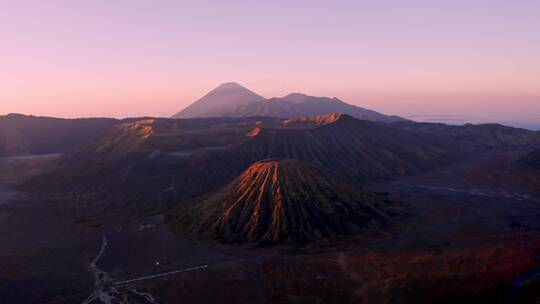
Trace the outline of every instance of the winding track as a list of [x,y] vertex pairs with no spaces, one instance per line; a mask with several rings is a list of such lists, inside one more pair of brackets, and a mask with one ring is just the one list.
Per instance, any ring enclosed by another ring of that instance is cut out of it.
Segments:
[[113,282],[108,273],[100,269],[97,265],[99,260],[106,250],[108,243],[106,235],[102,235],[102,242],[100,250],[90,265],[93,271],[95,279],[95,287],[93,293],[81,304],[90,304],[101,303],[105,304],[124,303],[123,299],[126,297],[134,296],[143,301],[142,303],[153,304],[157,304],[156,299],[151,294],[138,291],[134,286],[128,285],[131,283],[148,279],[162,277],[182,272],[195,270],[204,268],[199,267],[195,267],[149,276],[123,281]]

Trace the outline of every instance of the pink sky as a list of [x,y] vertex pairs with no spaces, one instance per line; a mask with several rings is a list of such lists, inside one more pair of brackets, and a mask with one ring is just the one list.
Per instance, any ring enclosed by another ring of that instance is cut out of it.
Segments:
[[220,83],[235,81],[266,97],[281,96],[291,92],[302,92],[312,95],[336,96],[348,102],[391,114],[419,117],[429,116],[464,117],[471,120],[540,122],[540,1],[293,1],[267,1],[155,1],[0,1],[0,115],[11,112],[65,117],[112,116],[170,116]]

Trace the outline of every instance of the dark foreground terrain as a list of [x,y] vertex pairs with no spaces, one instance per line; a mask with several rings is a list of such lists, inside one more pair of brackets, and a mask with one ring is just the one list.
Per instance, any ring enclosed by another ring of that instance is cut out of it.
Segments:
[[404,122],[392,125],[360,121],[348,116],[337,114],[284,120],[267,118],[169,120],[155,119],[119,124],[105,135],[64,154],[31,155],[0,158],[0,303],[435,303],[536,303],[540,298],[540,175],[537,164],[538,133],[495,125],[451,127],[445,125]]
[[[0,225],[2,231],[0,300],[5,303],[115,303],[113,299],[129,299],[135,303],[198,303],[202,302],[239,303],[250,301],[261,303],[363,302],[376,303],[414,303],[476,301],[532,303],[539,299],[540,267],[536,258],[540,253],[540,209],[538,193],[532,189],[538,176],[523,173],[523,177],[502,187],[500,182],[521,152],[500,151],[488,157],[483,157],[462,165],[450,165],[431,172],[390,182],[373,183],[366,188],[380,193],[389,192],[389,199],[406,202],[413,211],[411,217],[392,227],[382,236],[367,235],[350,241],[329,241],[303,246],[263,248],[202,243],[181,238],[172,233],[159,215],[134,219],[122,214],[105,214],[100,218],[74,218],[75,211],[60,204],[14,190],[10,187],[20,178],[27,178],[39,173],[39,169],[58,156],[51,156],[2,159],[2,197]],[[470,176],[473,168],[483,173],[481,177]]]

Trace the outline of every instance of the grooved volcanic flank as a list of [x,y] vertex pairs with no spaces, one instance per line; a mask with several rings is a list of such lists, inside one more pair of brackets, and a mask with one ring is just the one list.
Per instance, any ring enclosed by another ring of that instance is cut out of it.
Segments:
[[303,161],[295,160],[265,160],[253,164],[238,178],[219,192],[211,196],[198,201],[185,203],[177,212],[178,218],[173,219],[176,228],[202,238],[215,239],[225,242],[256,242],[260,244],[291,243],[301,243],[343,235],[358,233],[364,228],[382,225],[391,213],[389,204],[378,200],[376,196],[340,182],[325,170]]

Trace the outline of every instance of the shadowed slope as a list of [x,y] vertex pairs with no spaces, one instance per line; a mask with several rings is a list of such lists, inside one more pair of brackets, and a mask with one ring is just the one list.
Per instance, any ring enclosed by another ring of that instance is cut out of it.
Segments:
[[339,181],[326,170],[303,161],[295,160],[265,160],[253,164],[238,178],[219,192],[192,204],[188,201],[177,212],[179,218],[174,221],[177,228],[197,236],[228,242],[254,242],[266,244],[285,243],[299,243],[357,233],[368,226],[373,227],[382,226],[392,213],[388,204],[379,200],[373,195]]
[[533,169],[540,170],[540,149],[537,149],[527,154],[518,161],[518,164],[521,166]]

